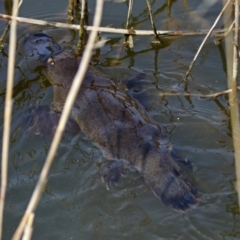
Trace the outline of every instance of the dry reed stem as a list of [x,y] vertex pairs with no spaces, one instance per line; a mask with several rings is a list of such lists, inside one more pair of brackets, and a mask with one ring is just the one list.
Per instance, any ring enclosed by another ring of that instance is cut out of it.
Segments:
[[147,5],[149,13],[149,15],[152,27],[153,31],[155,28],[156,30],[155,25],[153,21],[152,12],[151,5],[149,1],[150,0],[146,0]]
[[[0,13],[0,18],[4,19],[5,20],[11,20],[14,18],[20,23],[25,23],[52,27],[63,28],[79,30],[81,26],[74,24],[70,24],[55,22],[51,22],[40,20],[29,18],[17,17],[13,17],[9,15],[1,14]],[[167,36],[175,37],[184,36],[191,36],[204,35],[206,34],[210,31],[208,30],[184,31],[162,31],[158,30],[156,35]],[[129,30],[125,29],[111,28],[103,27],[99,27],[95,29],[100,32],[104,32],[120,34],[129,34]],[[134,30],[134,33],[130,33],[133,35],[151,36],[155,35],[154,31],[150,30]],[[227,29],[218,29],[211,31],[214,33],[223,33],[229,30]],[[89,31],[93,31],[95,28],[94,26],[84,26],[85,30]]]
[[229,35],[232,31],[234,27],[235,21],[236,20],[234,20],[226,32],[222,34],[216,34],[214,35],[215,41],[217,44]]
[[24,234],[23,235],[22,240],[30,240],[32,235],[33,229],[33,223],[35,214],[33,213],[32,212],[29,216],[28,220],[26,224],[26,226],[24,230]]
[[74,17],[73,15],[74,9],[74,2],[76,1],[72,0],[69,0],[68,3],[68,12],[67,10],[68,19],[70,22],[73,21]]
[[[3,43],[6,36],[8,32],[10,27],[11,21],[9,21],[0,39],[0,48],[3,48]],[[23,0],[19,0],[21,1],[19,2],[17,10],[19,9],[22,4]]]
[[[229,94],[229,98],[230,116],[232,133],[234,152],[235,160],[235,164],[237,184],[236,184],[238,195],[238,201],[240,207],[239,193],[240,195],[240,188],[239,190],[240,184],[239,182],[240,178],[240,149],[239,147],[240,143],[240,130],[238,102],[237,90],[236,89],[237,84],[238,50],[238,29],[235,28],[239,26],[239,1],[237,0],[235,2],[235,18],[234,37],[232,31],[225,39],[225,46],[227,69],[227,74],[228,88],[233,90]],[[230,9],[224,13],[224,19],[226,23],[232,15],[232,10]]]
[[129,29],[129,22],[130,16],[132,13],[133,4],[133,0],[129,0],[128,14],[127,18],[126,29],[128,30],[128,34],[125,34],[125,38],[124,42],[125,46],[127,46],[131,49],[135,48],[134,47],[134,45],[133,36],[129,33],[132,32],[134,33],[134,30],[132,26],[129,30],[128,27]]
[[[159,94],[159,96],[186,96],[193,97],[210,98],[214,98],[219,97],[219,96],[228,94],[232,92],[232,89],[227,89],[229,90],[225,90],[220,92],[209,94],[205,94],[207,95],[202,94],[186,93],[178,93],[164,92]],[[238,85],[237,90],[240,90],[240,86],[239,87]]]
[[[229,97],[230,98],[229,103],[230,101],[230,111],[232,130],[233,142],[235,157],[236,181],[237,182],[236,187],[238,195],[238,200],[239,208],[240,210],[240,130],[239,115],[238,98],[236,86],[237,86],[238,66],[238,56],[239,58],[238,48],[239,32],[237,28],[239,27],[239,1],[235,0],[235,28],[233,40],[233,60],[232,73],[232,77],[231,82],[229,82],[230,87],[231,85],[232,91]],[[230,79],[227,80],[230,81]]]
[[213,29],[216,25],[220,18],[230,2],[232,1],[230,0],[228,0],[228,1],[225,5],[223,9],[221,11],[214,23],[205,37],[200,46],[193,60],[190,65],[188,70],[184,77],[184,81],[186,81],[186,79],[188,76],[198,56],[202,48],[209,36],[213,30]]
[[42,193],[47,181],[47,176],[54,158],[55,154],[67,121],[74,102],[86,72],[90,59],[94,45],[97,34],[97,28],[100,24],[102,15],[103,0],[97,0],[97,2],[94,17],[94,24],[95,28],[91,33],[83,55],[81,63],[72,83],[71,87],[64,106],[60,120],[53,139],[51,146],[44,165],[40,175],[39,179],[24,215],[13,237],[13,240],[20,240],[22,234],[27,222],[29,217],[35,210],[40,199]]
[[81,3],[81,11],[80,24],[79,35],[79,39],[77,45],[77,53],[80,54],[80,53],[83,49],[83,45],[84,45],[83,41],[84,33],[85,29],[84,31],[85,14],[86,8],[85,10],[86,4],[86,0],[82,0]]
[[[12,106],[13,102],[12,99],[12,95],[14,79],[15,52],[16,46],[16,36],[17,22],[14,18],[11,23],[10,30],[10,45],[9,52],[8,67],[8,71],[5,102],[4,119],[3,139],[2,142],[2,152],[1,181],[1,185],[0,208],[0,239],[2,239],[3,223],[3,218],[4,206],[6,194],[7,181],[8,163],[9,152],[10,138],[11,116],[12,112]],[[17,16],[18,12],[18,0],[14,0],[13,3],[13,8],[12,12],[13,16]]]
[[134,0],[129,0],[128,13],[127,18],[126,29],[130,28],[129,27],[129,20],[131,15],[132,15],[133,1]]
[[154,43],[161,43],[160,39],[159,39],[155,25],[153,20],[152,13],[151,5],[149,1],[150,0],[146,0],[147,5],[149,13],[151,23],[153,31],[154,31],[154,36],[155,34],[154,40],[151,41]]

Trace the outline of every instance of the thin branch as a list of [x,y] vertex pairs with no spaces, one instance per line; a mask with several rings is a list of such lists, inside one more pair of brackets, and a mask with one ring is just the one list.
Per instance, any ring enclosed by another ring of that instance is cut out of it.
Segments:
[[[59,28],[63,28],[79,30],[81,26],[74,24],[70,24],[55,22],[50,22],[46,21],[20,17],[16,17],[15,19],[20,23],[25,23],[38,25],[55,27]],[[189,36],[204,35],[206,34],[210,31],[208,30],[184,31],[162,31],[158,30],[157,33],[158,35],[167,36],[176,36],[174,37],[183,36]],[[129,30],[125,29],[112,28],[102,27],[98,27],[96,30],[100,32],[104,32],[120,34],[129,34]],[[132,33],[130,34],[134,35],[151,36],[155,35],[154,31],[148,30],[134,30],[134,34]],[[5,20],[11,20],[15,17],[9,16],[11,15],[0,14],[0,18],[4,19]],[[229,30],[227,29],[217,29],[212,31],[212,33],[223,33]],[[84,26],[85,30],[90,31],[91,31],[95,29],[93,26]]]
[[21,236],[29,217],[35,210],[37,206],[41,196],[43,190],[46,185],[47,180],[47,176],[54,158],[58,145],[61,139],[62,134],[74,102],[81,85],[87,69],[90,59],[94,45],[97,34],[97,28],[100,24],[102,15],[103,0],[98,0],[96,6],[94,17],[94,26],[96,26],[91,33],[82,58],[81,63],[77,72],[74,78],[73,82],[66,100],[58,126],[55,134],[48,154],[44,165],[38,181],[37,185],[34,190],[33,194],[30,200],[29,204],[21,221],[18,228],[13,236],[13,240],[20,240]]
[[[8,73],[6,93],[5,103],[4,120],[3,138],[2,143],[2,158],[1,181],[1,185],[0,208],[0,239],[2,239],[3,216],[5,199],[6,195],[7,180],[8,164],[9,151],[10,139],[10,132],[11,122],[12,106],[13,102],[12,99],[12,95],[14,79],[15,52],[16,46],[16,36],[17,26],[17,22],[14,18],[11,23],[10,32],[10,44],[8,64]],[[13,3],[13,8],[12,13],[14,17],[17,16],[18,12],[18,0],[14,0]]]
[[188,70],[184,78],[184,81],[186,81],[186,79],[188,76],[198,56],[201,50],[207,39],[213,30],[213,29],[216,25],[222,15],[224,11],[227,7],[228,5],[231,1],[232,0],[228,0],[228,2],[227,2],[222,10],[215,21],[211,28],[205,37],[200,46],[193,60],[190,65]]

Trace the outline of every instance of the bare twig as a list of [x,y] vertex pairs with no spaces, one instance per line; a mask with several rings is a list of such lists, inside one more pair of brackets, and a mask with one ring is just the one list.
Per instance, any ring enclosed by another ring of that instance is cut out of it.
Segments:
[[213,29],[216,25],[222,15],[224,11],[227,7],[228,5],[231,1],[232,0],[228,0],[228,2],[227,2],[222,10],[215,21],[211,28],[205,37],[200,46],[193,60],[190,65],[188,70],[184,78],[184,81],[186,81],[186,79],[188,76],[198,56],[201,50],[207,39],[213,30]]
[[[63,28],[79,30],[81,26],[74,24],[70,24],[55,22],[50,22],[46,21],[20,17],[16,17],[14,18],[20,23],[25,23],[39,25],[55,27],[59,28]],[[162,31],[158,30],[157,33],[158,35],[167,36],[179,37],[180,36],[189,36],[204,35],[206,34],[210,31],[208,30],[184,31]],[[104,32],[120,34],[128,34],[130,30],[124,29],[112,28],[102,27],[98,27],[96,30],[100,32]],[[155,35],[154,31],[148,30],[134,30],[134,34],[131,35],[134,35],[151,36]],[[10,16],[11,15],[0,14],[0,18],[7,20],[12,20],[14,17]],[[212,31],[212,33],[223,33],[229,30],[227,29],[217,29]],[[94,28],[93,26],[84,26],[84,27],[87,31],[91,31],[95,29]]]
[[[12,93],[14,78],[15,53],[16,45],[16,36],[17,22],[14,18],[11,23],[10,32],[10,44],[8,64],[8,73],[6,93],[5,103],[4,120],[3,138],[2,143],[2,154],[1,185],[0,208],[0,239],[2,239],[3,214],[6,194],[7,180],[8,164],[10,137],[11,118],[12,110]],[[14,0],[13,3],[13,8],[12,13],[14,17],[16,17],[18,13],[18,0]]]
[[35,210],[40,199],[43,190],[46,184],[47,180],[47,176],[54,158],[56,151],[66,124],[67,120],[80,87],[86,72],[94,45],[97,34],[97,30],[99,25],[101,21],[103,4],[103,0],[98,0],[96,6],[94,18],[94,24],[95,28],[91,33],[82,58],[81,64],[75,76],[64,106],[61,118],[60,119],[59,124],[57,128],[48,154],[46,160],[39,178],[39,180],[31,198],[29,204],[23,217],[18,228],[13,237],[13,240],[19,240],[22,234],[24,228],[29,217]]

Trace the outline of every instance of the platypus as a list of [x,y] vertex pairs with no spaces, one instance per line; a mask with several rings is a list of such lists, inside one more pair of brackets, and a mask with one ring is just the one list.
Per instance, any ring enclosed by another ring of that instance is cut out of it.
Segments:
[[[192,181],[174,160],[170,151],[170,142],[166,129],[152,118],[145,109],[136,99],[121,88],[115,82],[92,66],[89,66],[71,112],[71,118],[75,120],[81,131],[93,141],[101,149],[104,156],[109,161],[109,170],[104,176],[104,180],[108,183],[114,182],[118,180],[121,174],[121,163],[127,163],[134,167],[144,179],[145,183],[149,185],[155,196],[161,200],[165,204],[172,207],[177,210],[186,210],[194,206],[199,202],[198,191]],[[42,61],[43,65],[43,73],[53,86],[53,96],[52,111],[61,112],[74,77],[82,58],[74,55],[75,54],[61,48],[52,38],[47,35],[42,33],[36,34],[28,34],[24,40],[24,46],[27,55],[36,57]]]

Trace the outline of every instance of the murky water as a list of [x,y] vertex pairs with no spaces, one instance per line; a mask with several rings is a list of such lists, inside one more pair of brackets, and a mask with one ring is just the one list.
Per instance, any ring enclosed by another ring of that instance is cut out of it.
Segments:
[[[237,203],[237,196],[235,190],[235,175],[232,140],[229,124],[229,114],[227,96],[222,96],[214,100],[197,97],[171,96],[161,96],[165,92],[184,92],[206,94],[223,90],[227,88],[223,45],[215,46],[211,37],[205,45],[186,84],[179,85],[203,37],[199,36],[164,39],[164,44],[159,47],[150,45],[151,37],[138,36],[134,38],[134,51],[126,51],[122,46],[123,36],[105,33],[100,36],[107,38],[107,42],[99,52],[95,52],[93,62],[99,70],[112,77],[118,82],[142,71],[147,75],[143,93],[148,95],[144,102],[151,115],[168,128],[172,142],[181,154],[192,161],[197,168],[195,172],[185,169],[193,179],[201,192],[202,201],[197,208],[184,214],[180,214],[167,207],[154,197],[151,191],[136,172],[127,171],[117,186],[107,191],[101,179],[101,166],[104,161],[101,153],[87,137],[82,134],[76,136],[66,135],[59,148],[56,158],[49,175],[49,181],[35,215],[33,239],[182,239],[240,239],[240,218]],[[14,100],[9,168],[9,179],[4,220],[4,239],[10,239],[21,218],[36,183],[49,147],[49,137],[35,138],[25,134],[21,117],[29,106],[50,104],[52,100],[52,87],[42,74],[38,63],[30,62],[23,58],[18,50],[15,75]],[[199,1],[176,1],[152,1],[152,9],[157,29],[168,30],[185,30],[208,29],[222,9],[221,0],[205,12],[200,8],[196,11]],[[25,0],[20,11],[20,16],[54,21],[67,22],[66,11],[68,1]],[[25,24],[20,24],[18,28],[18,43],[28,32],[44,32],[52,36],[63,46],[74,49],[77,39],[77,33],[73,31]],[[113,3],[109,1],[105,3],[102,25],[120,28],[125,27],[127,12],[127,3]],[[151,29],[145,0],[138,0],[134,5],[132,24],[136,29]],[[4,107],[6,72],[8,56],[8,38],[4,48],[0,55],[1,66],[0,71],[0,117],[2,122]],[[92,23],[95,1],[89,0],[89,22]],[[1,33],[7,22],[0,20]],[[0,2],[0,11],[5,13],[4,3]],[[172,2],[168,8],[167,2]],[[202,13],[204,18],[199,17]],[[218,28],[222,27],[220,22]]]

